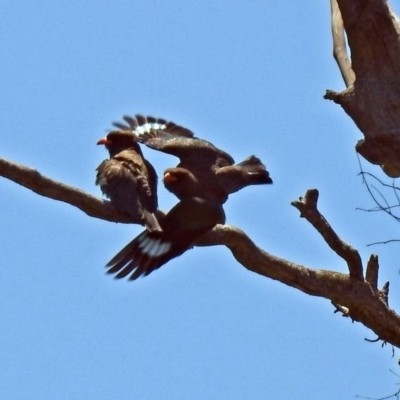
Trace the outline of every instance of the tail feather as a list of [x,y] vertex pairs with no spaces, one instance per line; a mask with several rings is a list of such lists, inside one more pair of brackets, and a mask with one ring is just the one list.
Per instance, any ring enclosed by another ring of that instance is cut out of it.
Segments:
[[273,182],[264,164],[260,160],[260,159],[254,156],[250,156],[245,160],[240,163],[234,165],[221,168],[217,171],[218,184],[223,188],[228,195],[238,191],[250,185],[272,184]]
[[252,155],[242,162],[235,165],[241,168],[245,173],[245,175],[248,180],[248,184],[268,184],[273,183],[268,171],[266,170],[266,166],[262,163],[260,159]]
[[106,265],[108,274],[116,274],[115,278],[120,279],[129,276],[129,280],[134,280],[143,275],[147,275],[164,264],[170,259],[180,254],[186,250],[186,246],[174,246],[166,241],[164,232],[145,230],[137,237],[129,243],[115,256]]

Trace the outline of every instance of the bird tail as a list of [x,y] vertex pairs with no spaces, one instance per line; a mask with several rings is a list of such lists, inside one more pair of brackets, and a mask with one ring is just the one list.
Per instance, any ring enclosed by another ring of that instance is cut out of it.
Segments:
[[126,278],[129,274],[129,280],[134,280],[141,276],[146,276],[156,269],[160,267],[172,258],[184,252],[186,248],[180,248],[174,249],[172,243],[166,240],[163,232],[157,231],[152,232],[145,230],[130,242],[117,254],[107,263],[106,267],[110,269],[106,270],[108,274],[114,274],[117,279]]
[[107,274],[115,274],[115,278],[120,279],[130,275],[130,280],[136,279],[142,275],[146,275],[153,271],[156,267],[150,265],[150,258],[144,258],[140,248],[143,241],[149,235],[149,231],[145,230],[137,237],[130,242],[109,261],[106,266],[108,269]]
[[252,155],[240,163],[236,164],[235,166],[240,168],[245,174],[246,181],[246,185],[267,184],[272,184],[273,182],[270,176],[268,171],[266,170],[266,166],[262,163],[260,159]]

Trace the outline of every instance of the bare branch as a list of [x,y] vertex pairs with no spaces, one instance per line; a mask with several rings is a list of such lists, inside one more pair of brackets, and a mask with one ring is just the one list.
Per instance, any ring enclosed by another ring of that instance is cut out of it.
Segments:
[[366,280],[371,286],[373,290],[377,290],[378,280],[379,265],[378,260],[378,256],[376,255],[371,255],[368,261],[366,271]]
[[0,175],[17,183],[31,190],[40,195],[70,204],[78,208],[84,212],[89,216],[102,219],[113,222],[128,223],[135,223],[130,216],[121,213],[114,208],[110,202],[91,195],[81,190],[50,179],[40,174],[37,170],[0,158]]
[[[387,293],[385,287],[380,291],[374,289],[369,283],[361,280],[362,266],[358,265],[357,253],[338,238],[322,215],[316,209],[316,203],[318,192],[314,190],[307,193],[304,201],[294,202],[304,216],[313,220],[313,224],[327,239],[335,251],[341,253],[360,279],[355,279],[346,274],[321,269],[315,270],[272,255],[257,247],[246,234],[236,227],[225,225],[219,225],[205,235],[198,244],[202,246],[223,245],[229,248],[236,260],[249,270],[297,289],[307,294],[326,298],[339,305],[353,321],[359,321],[372,330],[381,339],[400,348],[400,316],[393,311],[389,309],[383,298]],[[0,175],[12,180],[44,196],[63,201],[77,207],[87,214],[94,217],[119,222],[129,222],[125,217],[111,210],[108,205],[97,198],[87,194],[82,191],[47,178],[32,169],[0,159]]]
[[[339,67],[348,87],[343,92],[339,93],[328,91],[324,97],[331,99],[340,104],[364,135],[364,139],[359,141],[356,146],[357,152],[370,162],[380,166],[389,177],[400,177],[400,159],[398,155],[400,151],[400,108],[397,103],[400,96],[400,21],[391,9],[387,0],[332,0],[332,26],[334,37],[337,30],[337,36],[335,46],[339,49],[337,53]],[[334,1],[339,7],[351,56],[351,68],[357,79],[351,78],[345,56],[345,47],[343,35],[341,31],[342,25],[336,13]]]
[[394,242],[400,242],[400,239],[391,239],[389,240],[376,242],[368,244],[367,243],[367,247],[374,246],[372,245],[386,244]]
[[350,61],[347,54],[346,42],[342,17],[338,5],[337,0],[331,0],[331,24],[333,40],[333,54],[336,61],[338,65],[344,81],[347,87],[353,84],[355,80],[355,75],[352,69]]
[[[372,174],[363,170],[362,165],[359,158],[358,159],[360,170],[360,175],[362,176],[363,182],[366,186],[367,190],[377,207],[365,210],[360,208],[360,210],[372,212],[373,211],[383,211],[399,222],[400,218],[392,211],[400,207],[400,199],[399,194],[400,188],[394,184],[394,180],[390,185],[386,183]],[[377,182],[384,188],[390,189],[389,194],[394,195],[396,203],[398,204],[390,205],[387,199],[381,191],[374,186],[369,184],[367,177],[373,179]],[[377,193],[382,200],[380,201],[379,200],[373,191],[373,190]],[[382,204],[383,201],[385,205]]]
[[372,330],[382,339],[398,347],[400,346],[400,316],[388,308],[379,295],[379,291],[374,291],[368,283],[357,279],[353,279],[345,274],[320,269],[316,270],[279,258],[268,253],[259,248],[239,229],[228,225],[219,225],[203,237],[201,245],[224,245],[228,247],[238,262],[248,269],[259,274],[281,282],[311,295],[329,299],[335,304],[340,304],[342,309],[352,320],[361,322]]
[[346,261],[351,277],[360,280],[364,280],[362,263],[361,258],[357,250],[356,250],[339,238],[325,218],[320,213],[317,208],[318,192],[316,189],[308,190],[304,198],[301,198],[297,201],[292,202],[292,205],[298,209],[301,212],[301,216],[308,220],[321,235],[332,250],[333,250]]

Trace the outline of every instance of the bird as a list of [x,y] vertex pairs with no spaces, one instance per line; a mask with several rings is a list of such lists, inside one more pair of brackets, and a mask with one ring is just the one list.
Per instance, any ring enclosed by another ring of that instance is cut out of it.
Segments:
[[170,260],[180,255],[189,249],[199,238],[218,224],[223,224],[225,221],[225,214],[221,204],[216,202],[197,197],[190,197],[179,202],[170,210],[160,222],[162,231],[155,231],[145,230],[135,238],[127,245],[111,260],[107,264],[108,269],[107,273],[114,274],[117,279],[126,278],[129,274],[129,280],[134,280],[141,276],[146,276],[166,263]]
[[[130,129],[138,135],[138,141],[155,150],[179,157],[179,164],[174,168],[165,169],[163,182],[166,188],[181,200],[191,196],[206,196],[215,201],[225,202],[230,194],[236,192],[249,185],[268,184],[273,183],[268,171],[260,159],[253,155],[236,165],[234,159],[226,152],[218,148],[208,141],[195,137],[193,132],[167,120],[137,115],[134,117],[122,116],[126,124],[115,122],[114,125],[122,129]],[[185,184],[189,179],[193,182],[188,188]]]
[[245,187],[250,185],[269,184],[273,183],[265,166],[256,156],[251,156],[242,162],[237,164],[215,169],[210,173],[207,171],[198,170],[194,173],[187,169],[181,168],[168,168],[164,171],[163,182],[166,188],[180,199],[197,195],[225,203],[229,195],[240,190]]
[[258,157],[251,156],[237,165],[230,154],[218,148],[208,141],[196,137],[192,131],[167,120],[148,116],[136,115],[135,117],[123,116],[125,123],[114,122],[114,126],[125,131],[130,131],[137,136],[137,141],[155,150],[170,154],[179,158],[178,166],[165,169],[163,182],[166,188],[181,200],[160,221],[161,231],[151,231],[147,228],[127,245],[111,260],[107,264],[109,274],[113,274],[119,279],[129,276],[129,280],[134,280],[141,276],[146,276],[172,259],[182,254],[194,245],[199,238],[218,224],[225,224],[225,216],[223,206],[229,195],[249,185],[272,183],[269,173]]
[[145,225],[151,231],[155,231],[162,230],[155,214],[158,208],[157,191],[157,175],[153,166],[144,158],[137,140],[137,135],[129,130],[110,131],[105,138],[100,139],[97,143],[99,145],[104,145],[109,152],[110,158],[102,162],[97,168],[96,185],[99,185],[102,191],[111,201],[114,206],[120,211],[129,215],[137,222]]
[[274,183],[265,166],[258,157],[252,155],[241,162],[230,166],[221,168],[216,171],[217,179],[220,186],[224,189],[226,193],[231,194],[240,190],[245,187],[251,185],[270,184]]

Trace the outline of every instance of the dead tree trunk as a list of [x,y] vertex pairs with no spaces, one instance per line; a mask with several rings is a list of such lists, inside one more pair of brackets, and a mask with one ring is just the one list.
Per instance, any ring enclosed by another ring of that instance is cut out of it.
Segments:
[[[380,166],[389,177],[400,177],[400,21],[385,0],[331,0],[332,22],[332,29],[334,45],[334,55],[346,84],[347,88],[340,93],[328,90],[325,97],[341,105],[345,111],[352,119],[364,135],[364,139],[359,141],[356,146],[357,152],[370,162]],[[351,63],[347,54],[345,36],[351,53]]]

